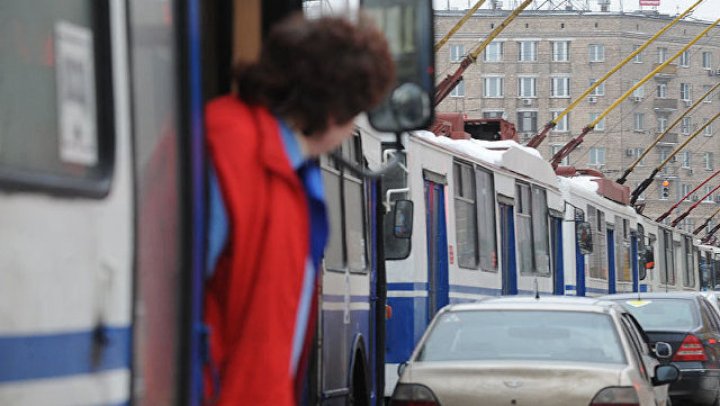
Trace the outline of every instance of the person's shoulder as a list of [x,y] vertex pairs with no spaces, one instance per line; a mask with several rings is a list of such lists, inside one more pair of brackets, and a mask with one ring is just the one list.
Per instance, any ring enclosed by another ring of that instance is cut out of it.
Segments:
[[244,115],[250,114],[248,106],[234,95],[228,94],[229,95],[224,95],[211,100],[206,104],[205,115],[206,113],[206,120],[211,124],[218,121],[224,122],[225,120],[236,121]]

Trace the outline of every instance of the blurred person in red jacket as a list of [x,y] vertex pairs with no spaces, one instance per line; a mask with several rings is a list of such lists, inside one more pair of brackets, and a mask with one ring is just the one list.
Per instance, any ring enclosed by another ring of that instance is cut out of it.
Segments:
[[274,27],[263,46],[257,63],[238,65],[233,76],[238,94],[221,97],[209,103],[206,110],[206,132],[210,158],[210,210],[205,319],[209,329],[210,360],[205,373],[205,395],[208,402],[226,405],[290,405],[299,403],[315,323],[318,270],[329,234],[320,171],[316,158],[333,150],[352,135],[354,117],[379,103],[394,81],[394,65],[384,36],[365,19],[354,25],[345,19],[326,17],[311,21],[295,15]]

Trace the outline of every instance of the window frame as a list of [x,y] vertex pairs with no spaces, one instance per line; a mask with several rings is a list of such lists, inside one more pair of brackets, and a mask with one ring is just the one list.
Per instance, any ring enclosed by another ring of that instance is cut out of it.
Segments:
[[[504,98],[504,76],[485,76],[483,79],[483,98]],[[495,81],[495,89],[497,90],[496,94],[491,95],[489,91],[491,88],[489,85],[490,81]]]
[[[76,197],[94,199],[104,199],[110,192],[114,176],[117,135],[115,129],[115,98],[113,86],[113,63],[109,1],[89,1],[91,20],[86,28],[92,32],[95,103],[95,128],[97,139],[97,165],[93,165],[92,173],[85,177],[73,176],[70,171],[65,173],[37,168],[27,169],[0,163],[0,190],[14,192],[18,191],[39,193],[62,197]],[[55,131],[58,140],[60,135]]]
[[[535,40],[518,40],[518,62],[527,63],[538,62],[538,45],[539,41]],[[526,56],[530,58],[526,60]],[[529,50],[527,49],[529,46]]]
[[605,48],[604,44],[588,44],[588,49],[589,63],[598,63],[605,62]]
[[[570,76],[552,76],[551,79],[551,98],[570,98]],[[564,90],[564,92],[560,94],[559,90]],[[562,86],[559,85],[562,84]]]
[[[556,41],[551,41],[552,56],[551,58],[552,62],[570,62],[570,41],[564,40],[558,40]],[[562,56],[563,58],[559,58]]]

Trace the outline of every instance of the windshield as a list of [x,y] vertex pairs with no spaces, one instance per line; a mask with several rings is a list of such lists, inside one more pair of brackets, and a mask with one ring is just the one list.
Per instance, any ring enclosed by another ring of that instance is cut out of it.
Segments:
[[564,311],[498,310],[479,310],[450,312],[443,314],[433,328],[416,360],[422,361],[479,360],[513,360],[591,362],[602,363],[625,363],[625,358],[611,317],[606,314]]
[[644,330],[653,331],[661,330],[666,331],[686,331],[691,330],[699,326],[699,319],[692,299],[668,298],[654,298],[641,300],[631,299],[615,300],[625,307],[638,321]]

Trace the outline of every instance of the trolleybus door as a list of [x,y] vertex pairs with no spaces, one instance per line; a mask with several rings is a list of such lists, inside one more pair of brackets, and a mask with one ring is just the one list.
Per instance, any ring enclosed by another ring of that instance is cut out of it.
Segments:
[[615,252],[614,233],[614,229],[608,227],[606,236],[608,249],[608,293],[612,294],[616,293],[616,271]]
[[445,209],[444,184],[426,179],[424,183],[426,218],[427,259],[428,263],[428,293],[427,320],[431,320],[438,310],[449,303],[448,256]]
[[515,244],[514,209],[512,205],[500,204],[501,221],[502,261],[502,295],[513,295],[517,294],[517,274]]
[[563,256],[562,233],[562,217],[551,217],[551,242],[553,261],[552,260],[554,284],[553,293],[555,295],[564,295],[564,269]]

